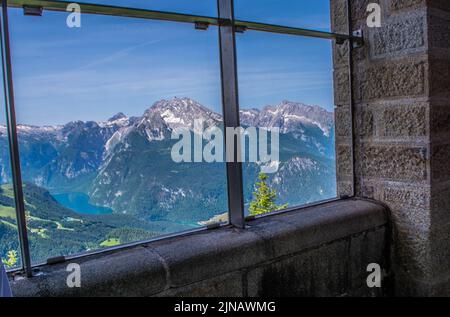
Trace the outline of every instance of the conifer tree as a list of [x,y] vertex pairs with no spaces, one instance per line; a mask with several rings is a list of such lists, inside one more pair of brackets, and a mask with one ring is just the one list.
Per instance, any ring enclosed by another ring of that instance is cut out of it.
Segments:
[[17,264],[18,260],[18,256],[16,251],[14,250],[10,251],[8,251],[7,255],[7,259],[2,259],[2,263],[8,268],[12,268]]
[[251,216],[261,215],[275,211],[281,210],[287,208],[288,204],[281,205],[277,205],[276,202],[277,195],[276,190],[271,188],[267,183],[268,176],[264,173],[260,173],[258,177],[259,181],[256,184],[256,190],[253,194],[253,200],[250,204],[249,210]]

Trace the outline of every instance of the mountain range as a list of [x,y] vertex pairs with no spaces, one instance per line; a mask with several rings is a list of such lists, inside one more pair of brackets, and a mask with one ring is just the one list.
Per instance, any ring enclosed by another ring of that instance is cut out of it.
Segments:
[[[175,98],[156,102],[139,117],[128,117],[120,112],[104,122],[76,121],[57,126],[41,126],[19,125],[18,130],[23,180],[47,189],[53,194],[80,192],[88,195],[92,204],[109,208],[115,213],[132,215],[151,221],[179,221],[195,224],[227,210],[225,163],[174,163],[170,156],[170,150],[175,141],[170,139],[172,131],[180,127],[194,129],[194,120],[202,119],[206,126],[223,126],[222,116],[189,98]],[[240,111],[241,126],[276,127],[280,128],[280,163],[278,172],[270,176],[270,181],[278,193],[280,201],[295,205],[335,196],[334,129],[333,113],[322,108],[284,100],[280,104],[259,109],[246,109]],[[246,201],[250,201],[260,167],[255,163],[244,163],[244,181]],[[0,179],[2,183],[10,183],[9,160],[7,151],[2,151],[0,158]],[[0,125],[0,148],[7,149],[6,127]]]
[[[48,257],[77,253],[194,228],[215,219],[222,219],[227,209],[227,182],[225,163],[174,163],[171,157],[172,146],[179,140],[171,140],[172,131],[179,128],[194,129],[194,120],[202,119],[206,127],[215,126],[223,128],[222,116],[188,97],[157,101],[140,116],[130,118],[120,112],[104,122],[76,121],[56,126],[18,125],[21,165],[31,251],[35,262],[45,261]],[[278,202],[295,206],[336,196],[336,183],[333,114],[320,107],[284,101],[277,105],[240,111],[241,126],[248,127],[280,128],[280,159],[277,172],[269,175],[270,185],[276,190]],[[0,125],[0,255],[4,256],[8,250],[19,250],[17,236],[6,127]],[[252,199],[256,181],[261,167],[258,163],[243,163],[244,192],[246,208]]]

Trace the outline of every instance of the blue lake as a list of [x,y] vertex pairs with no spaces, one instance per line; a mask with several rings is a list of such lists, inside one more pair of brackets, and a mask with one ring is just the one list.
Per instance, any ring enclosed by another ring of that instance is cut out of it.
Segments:
[[89,203],[89,196],[83,193],[75,192],[70,193],[52,194],[56,201],[65,207],[70,209],[80,214],[97,215],[112,214],[113,210],[109,208],[98,206],[93,205]]

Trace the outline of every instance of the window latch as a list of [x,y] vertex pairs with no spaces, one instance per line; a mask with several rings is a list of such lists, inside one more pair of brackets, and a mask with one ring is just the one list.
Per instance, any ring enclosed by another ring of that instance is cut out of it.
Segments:
[[24,15],[33,16],[42,16],[43,12],[43,7],[39,6],[35,6],[25,5],[23,7]]
[[364,43],[363,36],[363,30],[361,29],[357,29],[359,30],[355,30],[352,35],[353,35],[353,48],[358,48],[362,47]]
[[247,29],[247,27],[243,25],[235,25],[235,32],[238,33],[244,33]]
[[209,23],[205,22],[197,21],[199,22],[195,22],[195,29],[198,30],[207,30],[209,27]]
[[350,40],[352,44],[353,48],[359,48],[363,46],[364,45],[363,34],[362,28],[354,31],[349,38],[347,36],[341,35],[338,34],[335,38],[335,40],[337,45],[341,45],[345,44],[347,40]]

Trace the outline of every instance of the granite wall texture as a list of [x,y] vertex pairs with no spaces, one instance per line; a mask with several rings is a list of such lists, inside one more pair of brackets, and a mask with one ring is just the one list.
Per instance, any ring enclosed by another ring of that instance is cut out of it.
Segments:
[[[355,191],[357,196],[375,199],[386,203],[392,210],[394,246],[393,258],[397,295],[450,295],[450,33],[450,1],[444,0],[351,0],[352,29],[364,29],[365,45],[353,51],[352,66],[354,111],[352,120],[350,108],[348,50],[348,45],[334,45],[334,65],[339,190],[343,195],[352,193],[352,121],[354,125]],[[332,29],[337,32],[347,32],[347,9],[345,0],[331,0]],[[378,3],[382,9],[382,26],[378,28],[368,28],[366,21],[368,15],[367,8],[368,3]]]

